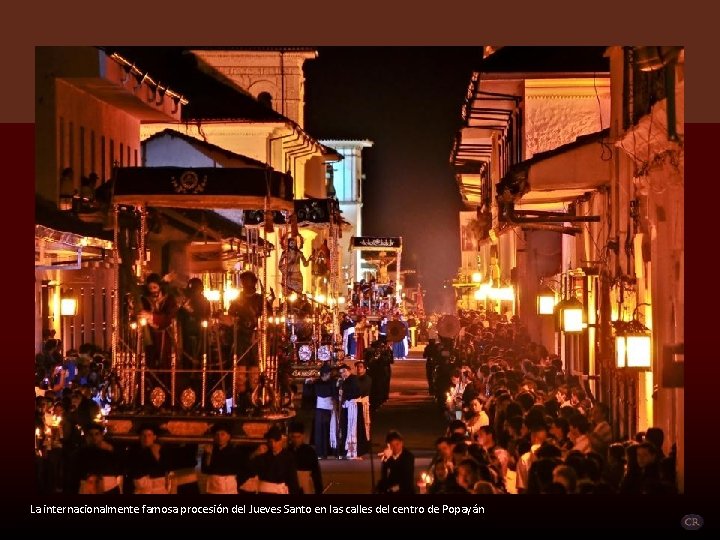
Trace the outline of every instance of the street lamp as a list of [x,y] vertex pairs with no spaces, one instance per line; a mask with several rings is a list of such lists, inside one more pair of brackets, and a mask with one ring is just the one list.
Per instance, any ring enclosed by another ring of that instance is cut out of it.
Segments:
[[[61,296],[60,303],[60,314],[63,319],[61,327],[61,339],[62,345],[65,350],[62,352],[66,353],[69,349],[66,348],[66,336],[70,334],[70,349],[74,349],[75,341],[75,330],[74,319],[77,313],[78,305],[77,299],[73,296]],[[65,291],[60,294],[71,293],[70,291]],[[69,333],[66,327],[69,323]]]
[[555,294],[553,290],[546,286],[538,292],[537,299],[537,313],[540,315],[551,315],[554,313],[555,305]]
[[584,326],[583,321],[583,305],[575,297],[561,301],[557,306],[560,314],[561,329],[566,333],[578,333],[582,332]]
[[646,370],[652,368],[652,341],[650,332],[643,324],[636,320],[627,323],[619,322],[615,324],[616,328],[615,346],[616,367],[620,369],[631,368],[642,370]]
[[72,297],[66,297],[61,299],[60,308],[60,314],[63,316],[75,316],[77,313],[77,302],[76,298]]

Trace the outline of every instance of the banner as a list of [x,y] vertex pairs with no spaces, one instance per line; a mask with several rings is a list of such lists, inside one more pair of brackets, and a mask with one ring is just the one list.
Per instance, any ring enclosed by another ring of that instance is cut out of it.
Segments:
[[402,237],[364,237],[353,237],[351,246],[355,249],[358,249],[372,251],[401,251],[402,247]]

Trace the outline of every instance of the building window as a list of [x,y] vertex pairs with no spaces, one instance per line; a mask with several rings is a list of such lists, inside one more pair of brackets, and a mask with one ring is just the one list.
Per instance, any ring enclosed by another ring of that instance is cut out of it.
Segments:
[[114,147],[114,141],[111,137],[109,145],[109,167],[110,165],[109,177],[112,177],[112,168],[116,166]]
[[327,196],[331,198],[336,195],[334,184],[334,173],[333,169],[332,164],[326,164],[326,175],[325,173],[326,181],[326,188]]
[[120,143],[119,150],[119,154],[120,166],[123,167],[124,165],[124,144],[122,143]]
[[137,167],[138,165],[138,151],[136,148],[134,151],[134,166]]
[[126,163],[128,167],[131,166],[131,149],[129,145],[127,147],[127,159]]
[[623,126],[625,130],[631,126],[637,124],[642,117],[650,113],[653,105],[659,101],[666,98],[669,91],[674,91],[674,88],[668,88],[667,81],[668,70],[674,70],[674,63],[648,71],[643,71],[644,63],[647,59],[640,58],[636,47],[625,47],[624,51],[623,108]]

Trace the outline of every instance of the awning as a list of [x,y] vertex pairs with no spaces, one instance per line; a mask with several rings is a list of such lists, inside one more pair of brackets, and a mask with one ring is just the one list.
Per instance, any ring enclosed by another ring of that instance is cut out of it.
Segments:
[[233,208],[283,210],[292,211],[294,207],[292,192],[292,176],[269,169],[251,168],[194,168],[172,167],[134,167],[117,169],[113,189],[113,204],[143,205],[159,207],[190,208]]
[[59,231],[36,223],[35,228],[35,270],[81,269],[82,262],[95,261],[109,261],[112,249],[112,242],[98,238],[84,236],[69,232]]
[[104,230],[101,223],[88,223],[81,220],[71,213],[58,210],[56,205],[36,195],[35,210],[35,270],[50,269],[80,269],[83,262],[96,261],[109,261],[113,245],[111,240],[113,232]]

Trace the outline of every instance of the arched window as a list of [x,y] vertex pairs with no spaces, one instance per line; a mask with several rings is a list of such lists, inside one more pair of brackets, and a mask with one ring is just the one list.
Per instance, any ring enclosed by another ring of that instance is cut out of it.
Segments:
[[273,109],[272,98],[273,100],[272,95],[268,92],[261,92],[257,97],[258,101],[265,106],[270,109]]

